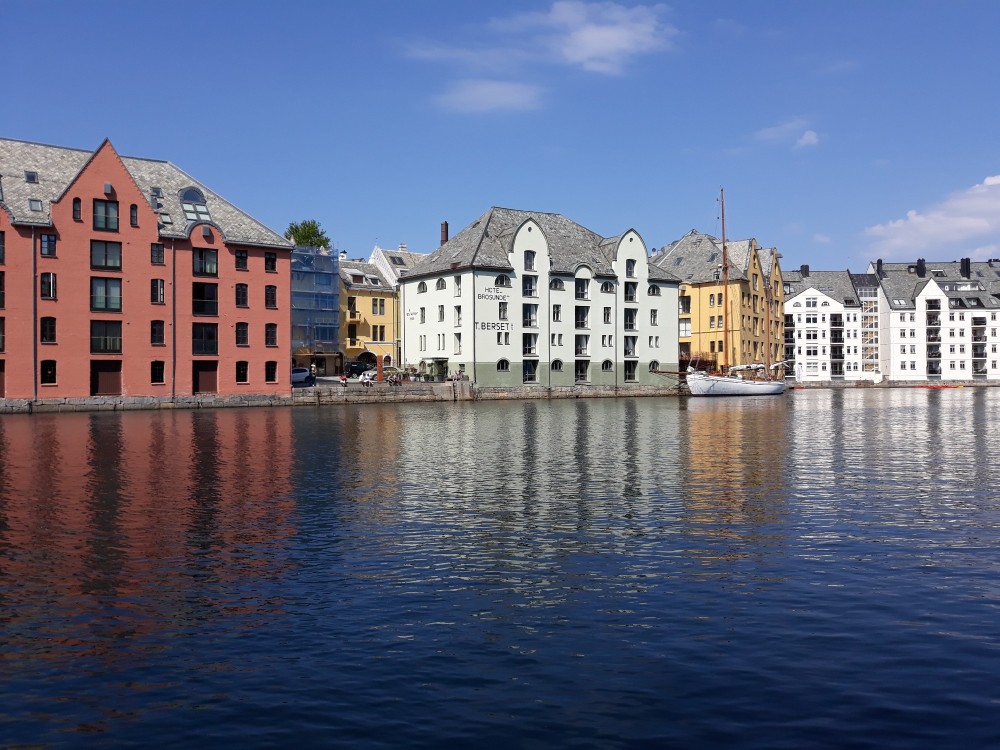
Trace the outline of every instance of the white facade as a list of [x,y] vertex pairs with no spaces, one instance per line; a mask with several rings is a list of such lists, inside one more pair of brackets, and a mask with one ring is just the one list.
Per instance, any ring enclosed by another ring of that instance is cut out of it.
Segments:
[[508,267],[468,267],[429,273],[422,268],[415,269],[414,278],[400,279],[403,361],[437,378],[461,373],[483,386],[509,386],[534,385],[548,387],[583,385],[667,384],[663,377],[650,370],[677,368],[677,282],[657,271],[651,281],[646,246],[634,229],[602,246],[602,252],[610,253],[613,275],[596,273],[583,248],[571,271],[563,271],[564,254],[556,263],[543,225],[528,217],[504,241]]

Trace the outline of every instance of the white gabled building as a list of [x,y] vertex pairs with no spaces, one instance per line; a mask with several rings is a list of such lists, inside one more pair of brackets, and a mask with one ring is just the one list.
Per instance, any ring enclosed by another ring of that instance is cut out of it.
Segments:
[[400,280],[402,362],[439,379],[460,372],[481,386],[508,387],[525,385],[543,387],[664,385],[668,382],[654,371],[678,369],[678,279],[650,265],[645,243],[634,229],[606,239],[558,214],[493,208],[429,255]]
[[783,277],[785,292],[785,359],[788,372],[801,382],[880,380],[878,353],[878,316],[877,283],[874,276],[866,274],[853,274],[848,271],[826,271],[812,272],[804,264],[798,271],[786,271]]

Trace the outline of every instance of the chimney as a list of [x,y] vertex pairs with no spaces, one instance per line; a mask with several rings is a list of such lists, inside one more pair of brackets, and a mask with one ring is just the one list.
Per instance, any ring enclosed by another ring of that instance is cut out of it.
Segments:
[[960,264],[960,272],[962,277],[967,279],[971,278],[971,258],[962,258]]
[[919,258],[917,261],[916,269],[916,273],[919,278],[924,278],[926,275],[926,266],[925,259]]
[[800,266],[800,275],[804,278],[809,277],[809,265],[804,264]]
[[342,261],[346,261],[347,259],[347,251],[343,250],[341,250],[339,255],[339,259]]
[[406,252],[407,250],[407,245],[404,243],[400,243],[398,247],[399,252]]
[[883,269],[883,261],[880,257],[876,262],[876,276],[881,279],[881,278],[885,278],[885,273]]
[[442,245],[446,244],[449,240],[449,229],[447,220],[441,223],[440,238],[440,244]]

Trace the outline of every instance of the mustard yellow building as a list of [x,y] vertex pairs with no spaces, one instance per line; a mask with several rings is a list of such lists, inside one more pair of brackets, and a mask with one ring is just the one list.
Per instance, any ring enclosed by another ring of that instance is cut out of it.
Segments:
[[[679,240],[665,247],[652,258],[650,262],[680,278],[679,301],[679,357],[682,370],[689,363],[700,369],[720,369],[739,364],[773,364],[781,361],[784,349],[784,289],[780,267],[780,254],[773,248],[760,248],[754,239],[726,242],[728,274],[723,273],[723,249],[721,240],[693,230]],[[723,280],[728,275],[728,290]]]
[[397,294],[392,283],[387,280],[375,265],[361,261],[351,261],[342,256],[339,269],[340,279],[340,349],[344,354],[345,363],[357,361],[374,365],[380,360],[384,366],[398,366],[399,352],[397,306]]

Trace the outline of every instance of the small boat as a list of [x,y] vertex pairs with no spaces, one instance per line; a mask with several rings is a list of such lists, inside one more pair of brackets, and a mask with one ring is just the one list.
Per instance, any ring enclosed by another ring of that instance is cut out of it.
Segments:
[[714,375],[691,369],[686,373],[686,381],[692,396],[741,396],[780,395],[785,391],[785,382],[781,380],[757,379],[750,377],[743,377],[732,373],[742,371],[764,370],[763,365],[749,365],[730,368],[729,375]]
[[[779,367],[783,374],[785,362],[780,362],[768,367],[763,364],[734,365],[724,370],[724,374],[710,374],[690,368],[686,374],[686,381],[692,396],[738,396],[779,395],[785,392],[785,383],[783,377],[779,377],[777,371]],[[724,353],[729,354],[729,339],[728,310],[730,302],[729,275],[729,265],[725,231],[725,218],[724,191],[720,191],[721,222],[722,230],[722,279],[726,304],[723,308]],[[765,283],[765,290],[770,303],[769,288]],[[766,331],[770,330],[769,321],[766,325]],[[766,303],[765,308],[769,311],[770,305]],[[764,351],[770,351],[768,345]]]

